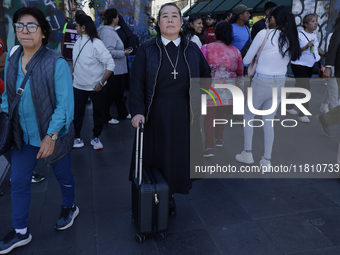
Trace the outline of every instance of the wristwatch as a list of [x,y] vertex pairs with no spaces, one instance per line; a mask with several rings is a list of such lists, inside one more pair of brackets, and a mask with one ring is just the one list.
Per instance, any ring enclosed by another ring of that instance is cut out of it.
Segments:
[[56,134],[52,133],[51,134],[47,134],[47,136],[48,136],[54,141],[55,141],[59,138],[58,137]]

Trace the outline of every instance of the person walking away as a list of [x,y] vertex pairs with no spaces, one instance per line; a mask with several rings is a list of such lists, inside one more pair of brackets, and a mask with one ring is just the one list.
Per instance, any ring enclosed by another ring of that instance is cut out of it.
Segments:
[[264,6],[265,14],[265,18],[262,19],[256,22],[253,26],[251,32],[251,38],[253,41],[258,32],[262,30],[267,28],[266,25],[266,20],[271,9],[277,6],[277,4],[273,2],[269,1],[267,2],[266,2]]
[[115,68],[112,74],[108,80],[108,83],[105,88],[105,95],[106,99],[104,112],[104,122],[111,124],[118,124],[119,122],[117,119],[113,118],[110,112],[111,107],[114,101],[117,107],[118,115],[119,119],[131,118],[131,115],[129,115],[127,108],[125,104],[124,93],[124,74],[128,74],[127,60],[126,56],[129,56],[132,51],[130,50],[124,50],[124,45],[116,30],[118,26],[119,19],[118,13],[116,9],[110,8],[112,9],[107,9],[104,13],[104,23],[105,25],[99,28],[98,31],[99,36],[110,53],[115,62]]
[[[201,49],[207,61],[211,68],[211,75],[215,84],[230,84],[239,85],[238,80],[243,80],[243,66],[241,54],[235,47],[231,45],[232,39],[233,29],[231,24],[225,21],[221,21],[216,25],[215,30],[216,42],[204,45]],[[231,105],[231,100],[226,89],[216,89],[218,94],[221,95],[223,105],[215,106],[212,99],[207,101],[207,115],[204,116],[204,124],[205,142],[204,157],[210,157],[214,156],[214,143],[216,147],[223,147],[224,143],[223,137],[224,125],[217,125],[214,129],[213,124],[214,119],[225,119],[227,107]],[[243,90],[242,85],[241,88]]]
[[[271,122],[265,119],[274,119],[278,106],[281,100],[281,89],[285,84],[285,79],[287,71],[287,66],[290,60],[297,60],[301,55],[294,15],[290,13],[288,7],[280,5],[272,9],[268,16],[269,24],[269,30],[262,30],[258,33],[243,60],[244,64],[249,64],[257,53],[265,39],[268,32],[268,37],[261,53],[259,57],[255,75],[251,83],[252,94],[247,96],[252,96],[253,108],[257,110],[263,105],[262,111],[269,111],[269,113],[262,116],[264,135],[264,154],[260,162],[263,172],[270,172],[272,150],[274,139],[274,129]],[[250,111],[247,103],[244,118],[244,150],[234,158],[239,162],[249,164],[254,163],[252,152],[253,126],[252,124],[255,114]],[[277,106],[273,106],[273,88],[277,88]]]

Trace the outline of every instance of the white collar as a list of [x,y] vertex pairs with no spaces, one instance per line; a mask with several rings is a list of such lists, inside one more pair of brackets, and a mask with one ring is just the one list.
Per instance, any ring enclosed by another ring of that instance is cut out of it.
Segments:
[[120,26],[118,26],[114,28],[116,31],[122,27]]
[[[162,43],[166,46],[167,46],[167,44],[171,42],[171,40],[166,39],[165,37],[161,36]],[[177,48],[178,46],[179,45],[181,41],[181,37],[176,38],[178,39],[172,41],[174,43]]]

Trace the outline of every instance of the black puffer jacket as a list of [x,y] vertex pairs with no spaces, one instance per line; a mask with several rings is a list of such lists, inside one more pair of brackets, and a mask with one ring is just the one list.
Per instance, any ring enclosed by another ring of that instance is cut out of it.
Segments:
[[[130,102],[130,111],[132,116],[139,114],[144,115],[147,123],[150,108],[152,103],[158,76],[158,72],[162,61],[161,38],[162,37],[158,36],[148,40],[144,43],[139,48],[133,63],[131,73],[129,98]],[[181,35],[181,45],[184,49],[184,57],[188,67],[190,78],[211,78],[210,74],[211,70],[207,62],[202,53],[196,44],[186,39],[185,36]],[[191,82],[189,93],[190,93],[191,121],[193,123],[194,117],[200,116],[200,93],[199,84]]]

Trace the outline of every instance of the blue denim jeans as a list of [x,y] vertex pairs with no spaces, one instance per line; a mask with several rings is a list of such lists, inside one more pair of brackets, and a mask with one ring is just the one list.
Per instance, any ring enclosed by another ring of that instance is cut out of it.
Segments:
[[[29,211],[31,196],[31,190],[30,188],[33,170],[35,167],[38,161],[36,157],[40,148],[35,146],[27,145],[24,141],[20,152],[14,148],[12,152],[12,158],[11,162],[12,168],[11,176],[12,206],[12,228],[19,229],[26,228],[29,216]],[[71,157],[70,153],[63,158],[51,165],[56,178],[60,185],[63,201],[63,206],[72,207],[74,200],[74,179],[71,170]]]
[[[263,105],[262,110],[267,110],[271,109],[273,102],[273,94],[272,90],[275,86],[277,89],[277,105],[273,113],[266,115],[262,116],[264,135],[264,147],[265,149],[264,154],[264,158],[271,159],[271,156],[274,139],[274,134],[273,121],[265,121],[268,119],[274,119],[275,117],[278,106],[281,101],[281,89],[285,84],[285,75],[276,76],[272,76],[256,73],[252,81],[251,85],[252,91],[253,107],[257,110]],[[260,126],[259,121],[253,122],[255,114],[251,112],[247,104],[246,103],[244,119],[245,120],[244,135],[244,150],[252,150],[253,126]]]

